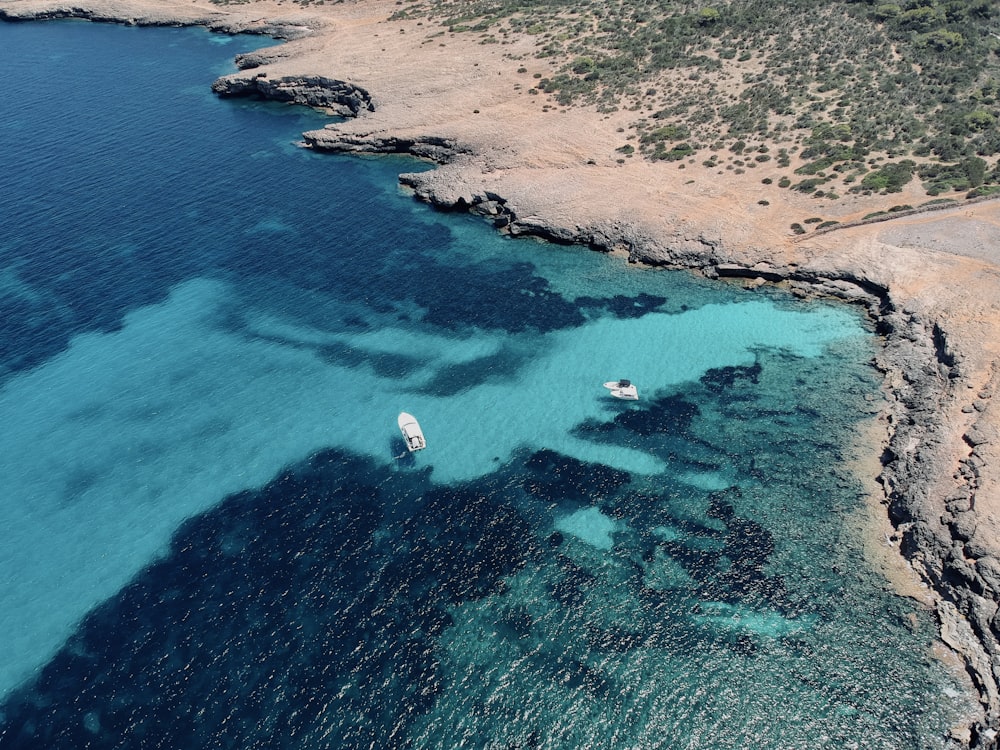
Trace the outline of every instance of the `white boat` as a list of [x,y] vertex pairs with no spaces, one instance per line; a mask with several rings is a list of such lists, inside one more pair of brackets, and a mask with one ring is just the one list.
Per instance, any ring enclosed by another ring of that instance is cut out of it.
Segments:
[[621,379],[616,381],[609,381],[604,383],[604,387],[610,390],[613,397],[626,400],[638,400],[638,392],[636,386],[626,379]]
[[415,418],[407,412],[401,412],[398,418],[398,425],[407,447],[408,451],[413,452],[426,448],[426,441],[420,426]]

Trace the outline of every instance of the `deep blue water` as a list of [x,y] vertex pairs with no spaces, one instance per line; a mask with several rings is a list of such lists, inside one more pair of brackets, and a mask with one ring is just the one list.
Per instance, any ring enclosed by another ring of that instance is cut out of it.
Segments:
[[[412,161],[321,156],[297,147],[298,134],[325,121],[307,109],[215,99],[208,86],[237,53],[265,43],[193,31],[61,23],[0,25],[5,88],[0,130],[0,566],[0,748],[489,748],[940,748],[966,697],[930,652],[935,630],[929,614],[891,592],[863,556],[860,485],[849,469],[851,435],[875,411],[879,385],[868,365],[876,344],[858,311],[704,282],[683,274],[636,268],[585,250],[501,238],[474,218],[434,213],[397,189],[397,173],[427,167]],[[402,409],[416,414],[428,435],[428,450],[406,457],[394,421]],[[640,385],[639,403],[613,402],[600,384],[622,376]]]

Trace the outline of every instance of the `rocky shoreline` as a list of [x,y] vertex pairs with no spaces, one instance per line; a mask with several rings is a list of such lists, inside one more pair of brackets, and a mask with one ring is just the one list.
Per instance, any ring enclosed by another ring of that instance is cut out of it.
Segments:
[[581,245],[601,252],[626,251],[630,261],[659,267],[695,271],[709,278],[743,279],[755,285],[773,283],[804,297],[831,297],[865,307],[884,343],[875,365],[884,376],[888,405],[882,417],[888,427],[878,480],[902,554],[937,594],[935,604],[943,641],[963,657],[968,673],[980,695],[984,714],[959,741],[972,750],[999,748],[997,728],[1000,724],[1000,613],[1000,557],[977,536],[976,495],[984,459],[976,448],[998,441],[996,428],[979,419],[960,435],[967,450],[958,461],[953,490],[942,502],[928,493],[951,458],[945,407],[964,398],[964,413],[985,413],[994,394],[993,381],[970,397],[960,355],[950,350],[945,322],[930,319],[897,303],[889,287],[852,271],[824,272],[767,263],[743,264],[728,253],[724,241],[697,235],[677,238],[676,243],[664,245],[622,227],[600,226],[571,229],[543,221],[522,222],[503,197],[488,192],[466,196],[436,183],[433,172],[400,175],[401,182],[414,190],[417,197],[441,209],[470,211],[488,218],[498,230],[517,236],[531,236],[558,243]]
[[[710,278],[741,279],[749,285],[778,284],[801,296],[833,297],[866,307],[884,343],[875,363],[885,378],[886,406],[882,419],[886,431],[879,481],[900,550],[933,590],[943,641],[961,655],[981,700],[981,714],[969,728],[954,737],[955,745],[977,750],[1000,747],[1000,613],[1000,548],[993,533],[996,514],[983,498],[993,491],[992,452],[1000,441],[992,401],[997,380],[994,359],[975,352],[977,329],[969,334],[939,307],[920,304],[918,298],[870,259],[831,257],[819,238],[809,238],[810,250],[782,255],[730,239],[714,227],[676,226],[667,232],[639,221],[597,220],[581,222],[487,183],[484,176],[490,169],[477,145],[444,133],[380,132],[354,133],[334,127],[304,134],[306,146],[321,151],[407,154],[435,161],[439,169],[399,176],[418,198],[442,210],[467,211],[483,216],[502,232],[624,254],[633,262],[698,272]],[[265,68],[286,53],[277,48],[237,58],[241,72],[215,81],[212,89],[221,96],[251,96],[310,105],[348,118],[375,111],[378,99],[365,87],[316,73],[273,73]],[[253,19],[224,11],[205,13],[192,6],[138,12],[136,3],[86,7],[13,3],[0,7],[0,20],[35,20],[72,17],[140,25],[200,25],[226,33],[252,32],[289,40],[310,35],[310,27],[301,21]]]

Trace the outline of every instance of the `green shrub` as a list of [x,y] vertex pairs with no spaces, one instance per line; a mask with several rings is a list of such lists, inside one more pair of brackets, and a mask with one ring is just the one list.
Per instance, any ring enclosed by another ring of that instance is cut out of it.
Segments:
[[793,186],[794,190],[805,193],[811,193],[816,191],[817,187],[825,183],[826,180],[821,178],[812,178],[801,181]]
[[685,142],[676,145],[668,151],[660,144],[652,155],[653,160],[676,161],[681,160],[695,153],[694,148],[689,144]]
[[968,199],[990,195],[1000,194],[1000,185],[990,185],[988,186],[984,186],[978,187],[968,192],[965,197]]
[[650,144],[671,141],[681,140],[689,135],[689,131],[684,126],[670,125],[665,125],[645,133],[641,135],[640,140],[641,144]]
[[924,32],[929,31],[944,22],[943,12],[938,8],[927,5],[923,5],[905,11],[897,18],[897,22],[900,27],[905,30]]
[[710,26],[718,23],[721,18],[720,12],[714,8],[704,8],[696,15],[696,21],[699,26]]
[[903,186],[910,182],[913,176],[916,165],[912,160],[905,160],[895,163],[891,162],[884,165],[879,169],[868,173],[861,179],[861,187],[871,191],[900,192]]
[[940,52],[958,49],[964,46],[965,42],[964,38],[960,33],[948,31],[943,29],[939,29],[932,32],[918,35],[915,40],[916,46],[926,47],[930,47]]
[[876,7],[871,14],[874,19],[881,22],[898,16],[903,11],[897,4],[884,4]]

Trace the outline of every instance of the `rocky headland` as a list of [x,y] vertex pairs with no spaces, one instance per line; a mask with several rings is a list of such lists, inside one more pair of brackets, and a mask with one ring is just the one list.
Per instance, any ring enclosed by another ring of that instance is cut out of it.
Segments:
[[[883,343],[875,364],[884,375],[885,399],[877,430],[864,449],[878,456],[865,479],[890,525],[879,544],[899,550],[896,565],[923,581],[921,600],[937,612],[943,641],[958,654],[981,699],[965,727],[955,728],[954,741],[968,748],[999,748],[1000,708],[1000,414],[995,403],[1000,353],[1000,201],[983,201],[899,214],[886,221],[861,221],[862,217],[907,201],[920,203],[920,195],[850,197],[831,203],[761,184],[759,169],[739,174],[683,164],[621,159],[618,151],[629,114],[560,107],[526,90],[547,63],[531,56],[529,43],[514,40],[503,49],[427,28],[415,20],[391,20],[394,6],[377,0],[298,8],[268,0],[233,6],[139,0],[0,0],[0,19],[13,20],[73,17],[147,25],[200,24],[219,31],[268,34],[288,43],[238,57],[239,72],[216,81],[212,88],[222,96],[254,96],[314,106],[347,119],[303,135],[306,146],[325,151],[410,154],[435,161],[437,169],[400,176],[415,195],[439,208],[480,213],[500,231],[626,255],[633,262],[692,271],[752,287],[774,283],[802,296],[826,296],[865,306]],[[835,230],[795,236],[788,222],[820,210],[842,222]]]

